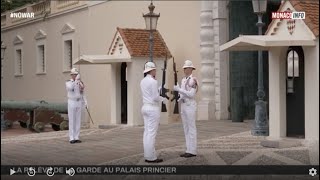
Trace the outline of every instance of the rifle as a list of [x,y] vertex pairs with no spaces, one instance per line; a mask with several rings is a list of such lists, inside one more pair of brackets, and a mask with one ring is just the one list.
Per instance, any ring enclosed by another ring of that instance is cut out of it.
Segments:
[[90,119],[92,123],[93,125],[94,123],[92,119],[91,115],[87,106],[86,105],[86,109]]
[[[169,99],[169,98],[166,94],[169,90],[164,87],[166,82],[165,83],[166,78],[166,74],[167,62],[167,55],[166,58],[164,62],[164,68],[162,69],[163,71],[162,80],[162,84],[160,94],[163,97]],[[167,110],[166,105],[162,102],[161,112],[167,112]]]
[[[171,92],[174,96],[171,100],[171,101],[175,100],[174,112],[172,113],[176,114],[179,114],[179,108],[178,99],[180,98],[179,93],[178,91],[171,91]],[[177,73],[178,71],[176,69],[176,63],[174,61],[174,57],[173,59],[173,63],[174,79],[174,85],[178,85],[178,80]]]

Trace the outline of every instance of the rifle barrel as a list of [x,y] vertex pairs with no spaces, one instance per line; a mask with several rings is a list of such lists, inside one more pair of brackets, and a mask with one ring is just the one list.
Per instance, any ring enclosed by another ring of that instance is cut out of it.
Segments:
[[[178,103],[179,95],[178,91],[173,91],[174,96],[172,100],[171,98],[171,101],[175,100],[174,112],[172,113],[176,114],[179,114],[179,110]],[[174,84],[177,85],[178,85],[178,80],[176,67],[176,63],[174,61],[174,57],[173,59],[173,63],[174,79]]]
[[[164,64],[162,79],[161,93],[160,95],[165,98],[169,99],[169,98],[166,94],[168,91],[169,90],[164,87],[166,80],[166,61],[165,59]],[[161,112],[167,112],[167,110],[166,105],[162,102]]]

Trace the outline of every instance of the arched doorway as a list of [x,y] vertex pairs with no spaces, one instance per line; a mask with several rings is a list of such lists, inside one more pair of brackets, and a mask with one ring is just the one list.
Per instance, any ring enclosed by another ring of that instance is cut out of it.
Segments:
[[121,124],[127,124],[127,65],[124,61],[122,64],[121,62]]
[[287,137],[297,137],[304,138],[305,134],[305,79],[304,74],[305,76],[304,69],[304,54],[303,50],[301,46],[293,46],[288,48],[287,52],[286,61],[286,73],[287,81],[286,79],[287,84],[286,97],[286,106],[287,128]]

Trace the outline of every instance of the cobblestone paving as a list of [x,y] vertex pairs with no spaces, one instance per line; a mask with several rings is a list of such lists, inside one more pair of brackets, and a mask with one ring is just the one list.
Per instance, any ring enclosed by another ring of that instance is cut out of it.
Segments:
[[[68,141],[67,131],[56,131],[41,133],[37,133],[6,137],[1,138],[1,164],[4,165],[147,165],[144,161],[142,144],[143,126],[133,127],[122,125],[106,129],[85,129],[81,130],[81,139],[83,142],[79,144],[70,144]],[[312,158],[319,158],[319,154],[315,157],[310,157],[310,149],[304,145],[288,148],[266,148],[261,146],[259,142],[265,138],[263,137],[250,136],[251,121],[246,121],[242,123],[233,123],[230,121],[197,121],[198,139],[198,156],[191,158],[183,158],[178,156],[185,151],[183,130],[181,123],[177,123],[166,125],[161,125],[157,137],[156,144],[156,148],[159,158],[163,158],[164,162],[156,165],[308,165],[312,164]],[[226,175],[222,176],[212,175],[201,175],[179,176],[175,175],[165,176],[153,176],[155,175],[141,176],[132,175],[126,176],[77,176],[76,179],[163,179],[188,179],[192,180],[203,179],[234,179],[238,180],[247,179],[289,179],[293,180],[308,179],[315,179],[308,175],[304,176],[252,176]],[[65,176],[56,176],[49,179],[75,179],[75,177]],[[10,176],[1,176],[5,179],[17,179]],[[43,179],[44,176],[31,178],[34,179]],[[22,176],[18,176],[23,179],[28,179],[28,177]]]
[[[176,165],[308,165],[310,164],[308,147],[302,146],[281,149],[273,148],[268,148],[260,146],[260,141],[264,139],[263,137],[252,137],[249,130],[245,132],[239,133],[227,136],[224,136],[203,141],[198,143],[198,156],[193,158],[182,158],[178,156],[184,151],[185,147],[181,146],[171,147],[159,150],[159,157],[168,160],[159,164]],[[142,153],[140,154],[104,163],[105,164],[130,164],[145,165]]]

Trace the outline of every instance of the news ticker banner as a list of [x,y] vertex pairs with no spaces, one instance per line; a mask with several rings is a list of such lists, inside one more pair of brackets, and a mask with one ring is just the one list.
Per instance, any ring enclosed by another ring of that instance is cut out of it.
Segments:
[[1,175],[29,175],[27,176],[44,175],[50,176],[57,175],[67,175],[71,176],[78,175],[156,175],[154,174],[163,175],[200,175],[204,174],[211,175],[305,175],[316,176],[319,172],[319,165],[314,166],[312,165],[305,165],[293,166],[289,165],[285,166],[270,166],[264,165],[254,166],[250,165],[244,166],[236,166],[232,165],[228,166],[178,166],[152,165],[148,166],[134,165],[116,165],[94,166],[86,166],[80,165],[76,166],[63,166],[51,165],[53,166],[45,165],[27,165],[19,166],[1,165]]

